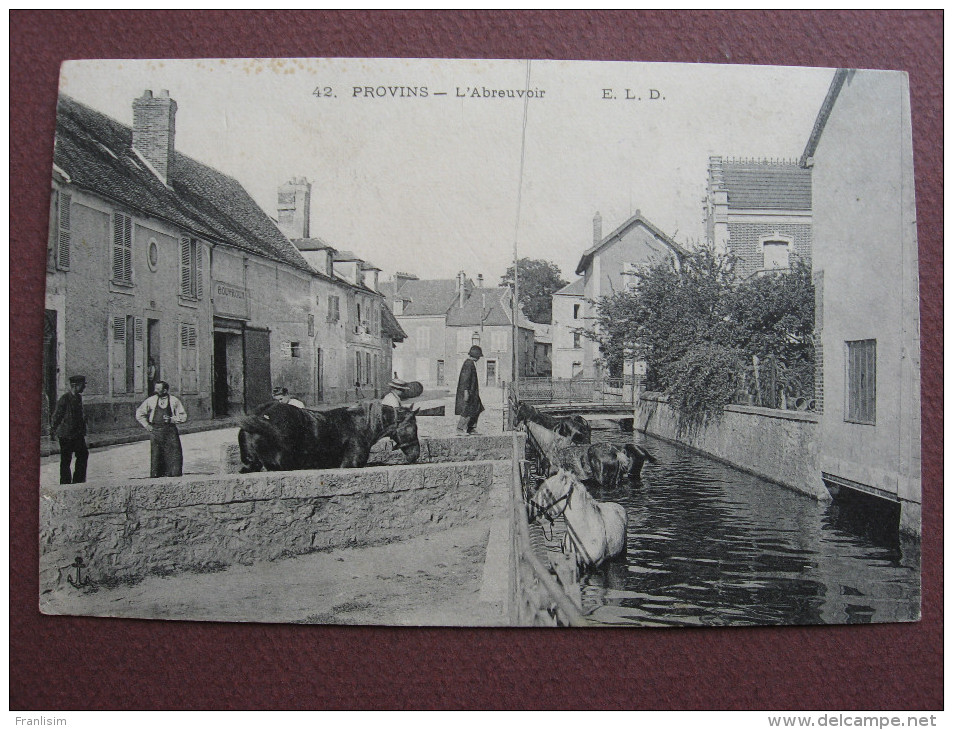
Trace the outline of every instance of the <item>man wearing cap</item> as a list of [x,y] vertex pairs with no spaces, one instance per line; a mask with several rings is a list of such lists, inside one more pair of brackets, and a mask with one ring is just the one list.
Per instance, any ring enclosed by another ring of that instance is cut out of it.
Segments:
[[[89,451],[85,440],[86,430],[86,419],[81,395],[86,386],[86,378],[80,374],[69,377],[70,390],[59,398],[51,422],[51,433],[58,439],[60,447],[60,484],[80,483],[85,482]],[[76,458],[75,469],[71,472],[71,462],[74,454]]]
[[169,384],[159,379],[155,384],[155,394],[146,399],[136,411],[136,420],[150,433],[151,447],[151,465],[150,474],[152,478],[182,475],[183,465],[183,458],[180,438],[176,424],[183,423],[187,420],[187,414],[179,399],[169,393]]
[[304,403],[298,399],[294,398],[290,395],[289,390],[285,387],[276,386],[273,390],[273,399],[278,402],[291,405],[300,408],[305,408]]
[[402,408],[402,399],[404,395],[410,387],[409,383],[400,379],[395,376],[389,383],[389,392],[385,395],[381,401],[383,405],[390,406],[394,408]]
[[479,415],[485,410],[479,395],[479,387],[476,363],[483,355],[482,350],[479,346],[474,345],[470,349],[461,369],[458,381],[455,405],[455,415],[459,416],[457,427],[457,435],[474,434]]

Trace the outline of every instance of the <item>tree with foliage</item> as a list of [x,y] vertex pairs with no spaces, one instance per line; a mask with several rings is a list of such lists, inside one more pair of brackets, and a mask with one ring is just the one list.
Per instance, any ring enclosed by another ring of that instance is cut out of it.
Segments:
[[685,257],[677,269],[665,261],[637,271],[635,291],[619,292],[598,300],[595,324],[585,334],[599,343],[603,357],[609,367],[631,357],[647,362],[646,388],[667,393],[686,426],[719,412],[751,381],[752,355],[777,362],[785,392],[792,395],[810,393],[813,387],[813,352],[814,296],[809,267],[797,263],[791,271],[768,275],[737,284],[734,279],[732,259],[704,247]]
[[[527,318],[533,322],[547,324],[551,322],[552,294],[569,283],[562,279],[560,269],[554,263],[539,259],[522,258],[518,260],[519,278],[519,301]],[[501,286],[514,287],[514,267],[510,266],[501,280]]]

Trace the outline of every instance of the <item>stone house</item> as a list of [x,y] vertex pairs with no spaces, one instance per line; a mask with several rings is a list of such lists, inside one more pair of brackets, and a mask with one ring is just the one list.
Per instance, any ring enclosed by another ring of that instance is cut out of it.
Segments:
[[577,330],[585,326],[586,320],[585,298],[584,293],[585,279],[580,277],[553,293],[551,334],[552,344],[552,377],[566,379],[581,375],[583,369],[583,335]]
[[899,506],[901,530],[920,533],[921,492],[920,377],[918,263],[908,76],[897,72],[837,70],[800,162],[813,176],[814,245],[812,263],[816,299],[815,324],[817,347],[816,401],[820,419],[817,444],[821,475],[829,488],[852,490],[874,495]]
[[324,352],[340,351],[346,335],[329,327],[325,300],[356,288],[314,269],[236,180],[175,150],[176,103],[165,90],[155,97],[149,90],[133,102],[133,124],[131,128],[62,94],[58,100],[48,253],[43,382],[45,412],[67,388],[67,377],[78,373],[88,376],[85,400],[91,433],[137,427],[133,413],[157,379],[166,380],[183,402],[192,421],[243,413],[270,399],[273,385],[282,384],[310,405],[338,394],[323,385]]
[[736,276],[742,280],[766,271],[785,270],[797,257],[809,265],[811,258],[811,171],[798,165],[796,160],[734,159],[712,156],[709,161],[705,209],[706,238],[719,252],[729,252],[736,257]]
[[384,298],[378,289],[380,269],[349,251],[339,251],[320,238],[310,236],[311,184],[304,177],[296,177],[278,188],[278,226],[292,242],[314,271],[313,292],[314,306],[324,313],[316,318],[316,326],[322,331],[315,355],[315,391],[324,402],[339,402],[381,397],[391,376],[394,343],[403,341],[406,335],[392,318],[384,318]]
[[[400,273],[381,286],[396,319],[409,336],[394,357],[394,369],[402,379],[420,381],[429,387],[454,387],[459,370],[471,346],[478,343],[484,352],[484,357],[478,364],[478,373],[482,384],[495,385],[512,380],[512,295],[509,289],[483,286],[482,275],[476,284],[462,272],[455,279],[421,280],[409,274]],[[533,357],[535,351],[533,325],[520,313],[519,329],[520,375],[528,376],[534,373]]]
[[[586,327],[595,316],[595,306],[591,303],[614,293],[632,289],[638,283],[634,275],[641,267],[667,261],[677,267],[686,251],[638,211],[606,236],[602,237],[602,217],[597,212],[593,221],[593,245],[582,254],[575,273],[582,276],[581,326]],[[582,371],[578,374],[587,377],[601,377],[602,368],[598,344],[580,335]],[[561,325],[573,339],[575,350],[576,336],[567,317]],[[565,343],[566,331],[561,331],[559,335],[554,335],[554,350],[556,341]],[[574,309],[573,323],[579,321],[578,312]],[[560,372],[566,372],[561,364]],[[573,308],[578,302],[573,299]]]

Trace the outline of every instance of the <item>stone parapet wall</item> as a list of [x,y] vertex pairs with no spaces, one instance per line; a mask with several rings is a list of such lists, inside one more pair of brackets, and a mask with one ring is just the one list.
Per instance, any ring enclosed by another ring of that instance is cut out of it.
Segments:
[[[417,463],[443,463],[490,460],[508,460],[512,458],[512,435],[499,435],[497,436],[476,436],[441,438],[420,438],[421,453]],[[370,453],[369,465],[406,465],[406,459],[400,449],[392,449],[392,442],[385,440],[376,445]],[[220,472],[225,473],[238,473],[242,466],[240,459],[238,443],[222,446],[220,458]]]
[[491,519],[505,515],[505,507],[489,500],[494,487],[507,488],[513,473],[510,459],[436,464],[371,467],[363,469],[232,474],[59,486],[42,489],[40,504],[40,578],[41,608],[44,594],[65,588],[74,558],[82,557],[92,582],[103,585],[137,581],[146,576],[192,571],[206,572],[334,548],[389,542],[435,532],[476,519]]
[[728,405],[719,419],[687,431],[680,429],[677,413],[669,406],[665,397],[655,393],[644,393],[636,406],[635,428],[648,434],[684,445],[743,470],[788,487],[817,499],[828,500],[830,495],[820,478],[817,448],[818,417],[814,414],[749,406]]

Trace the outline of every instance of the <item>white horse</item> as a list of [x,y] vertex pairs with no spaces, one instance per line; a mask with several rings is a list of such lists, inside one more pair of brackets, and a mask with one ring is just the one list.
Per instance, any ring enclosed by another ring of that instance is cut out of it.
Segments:
[[541,514],[551,521],[560,515],[564,517],[567,529],[562,545],[563,553],[575,556],[577,567],[597,567],[606,560],[622,553],[626,546],[627,513],[622,505],[609,502],[601,503],[590,496],[584,485],[569,472],[561,470],[557,474],[545,480],[530,501],[534,519]]

